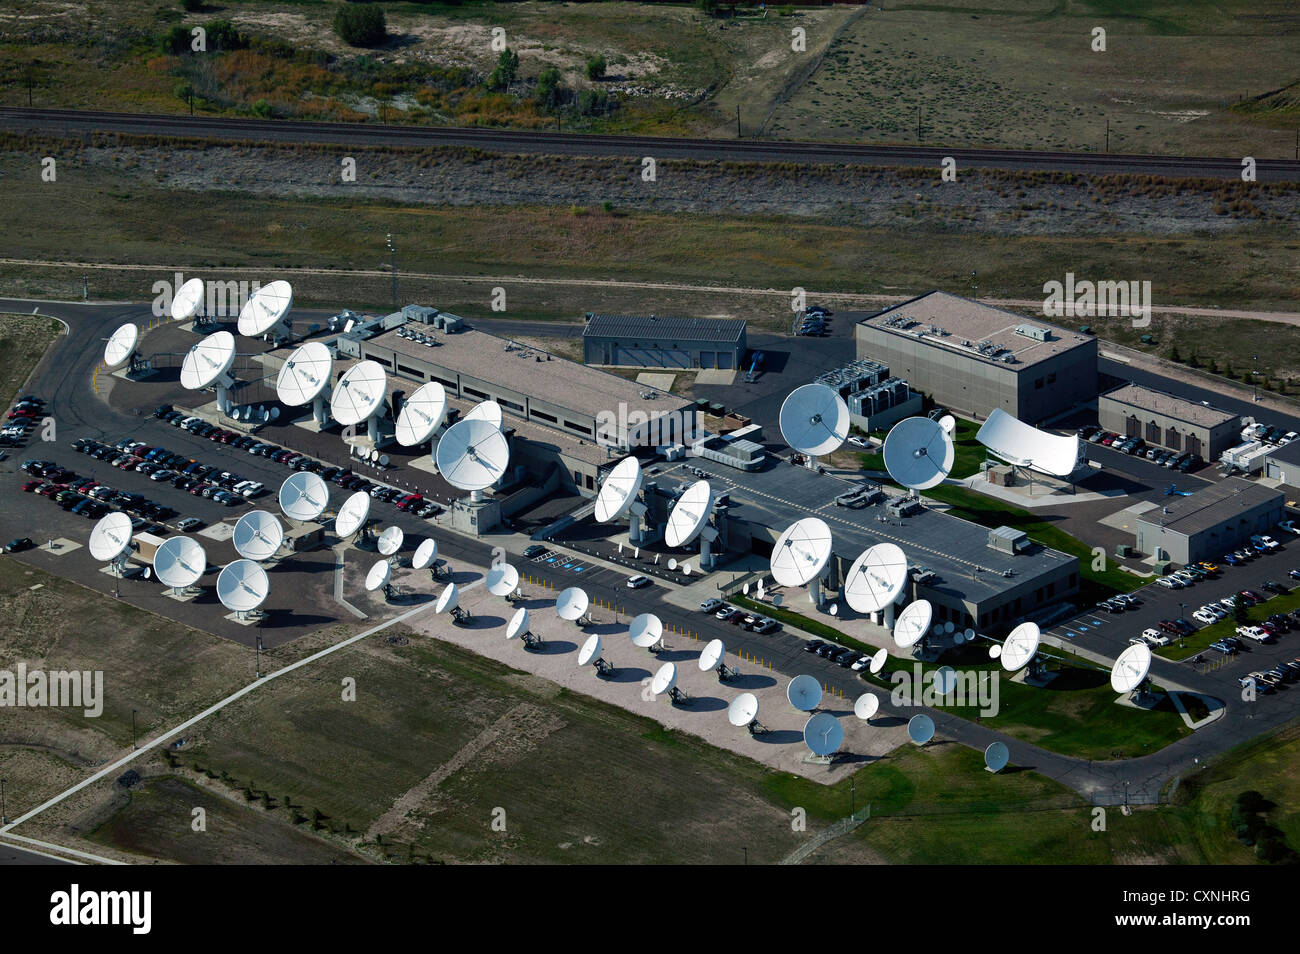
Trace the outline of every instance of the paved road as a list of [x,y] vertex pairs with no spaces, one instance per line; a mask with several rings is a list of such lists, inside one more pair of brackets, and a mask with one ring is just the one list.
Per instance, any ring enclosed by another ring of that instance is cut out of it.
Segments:
[[[636,159],[648,155],[663,158],[939,167],[945,157],[954,157],[959,167],[1065,171],[1102,174],[1139,174],[1240,180],[1241,157],[1187,157],[874,145],[764,140],[730,140],[577,134],[560,132],[295,121],[274,121],[196,116],[5,107],[0,110],[0,128],[35,130],[48,135],[100,131],[261,142],[323,142],[361,145],[462,146],[504,153],[623,156]],[[1257,173],[1260,182],[1300,181],[1300,161],[1258,158]]]

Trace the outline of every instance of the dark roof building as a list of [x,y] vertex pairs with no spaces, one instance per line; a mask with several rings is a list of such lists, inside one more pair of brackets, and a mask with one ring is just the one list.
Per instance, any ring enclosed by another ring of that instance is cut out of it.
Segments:
[[675,369],[739,369],[746,350],[746,321],[738,319],[692,318],[665,316],[588,314],[583,336],[585,362],[594,365]]

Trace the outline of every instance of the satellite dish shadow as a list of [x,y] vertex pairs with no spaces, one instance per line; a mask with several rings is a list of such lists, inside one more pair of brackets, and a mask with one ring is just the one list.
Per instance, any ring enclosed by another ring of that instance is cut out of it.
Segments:
[[719,698],[710,696],[705,696],[701,697],[692,697],[689,708],[695,711],[706,712],[713,712],[729,708],[729,702]]
[[484,629],[500,627],[504,626],[508,622],[505,618],[493,615],[473,615],[470,625],[462,628],[469,629]]
[[484,578],[484,574],[470,571],[454,571],[443,578],[444,582],[452,582],[461,585]]
[[680,662],[686,660],[693,660],[698,658],[699,652],[694,650],[664,649],[655,654],[661,664],[665,662]]
[[652,673],[644,669],[637,667],[623,667],[616,669],[614,676],[607,680],[614,683],[638,683],[651,677]]
[[538,655],[558,655],[571,652],[575,652],[578,648],[577,644],[564,640],[558,640],[548,639],[543,644],[540,649],[534,651]]
[[266,630],[271,630],[319,626],[337,622],[340,618],[314,614],[302,614],[294,612],[271,611],[261,620],[261,629]]
[[771,730],[752,736],[758,741],[770,744],[789,744],[799,742],[803,739],[802,732],[791,730]]
[[891,716],[877,716],[868,722],[875,728],[888,728],[906,724],[909,720],[903,717],[889,715]]
[[728,684],[731,688],[743,690],[750,690],[770,687],[776,684],[776,680],[772,677],[756,673],[751,673],[733,677]]
[[836,763],[864,764],[873,763],[881,760],[882,756],[877,756],[848,752],[850,753],[841,753],[837,756]]

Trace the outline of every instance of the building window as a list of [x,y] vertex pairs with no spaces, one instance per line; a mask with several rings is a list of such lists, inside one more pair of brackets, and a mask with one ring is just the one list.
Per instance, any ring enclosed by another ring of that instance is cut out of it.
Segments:
[[1160,427],[1157,421],[1152,420],[1146,424],[1144,437],[1147,442],[1155,444],[1160,443],[1161,431]]
[[1136,436],[1140,434],[1141,423],[1136,416],[1131,415],[1125,419],[1125,430],[1126,436]]
[[1057,379],[1057,374],[1055,372],[1047,374],[1047,384],[1051,385],[1055,383]]
[[517,403],[502,398],[498,398],[497,403],[522,415],[524,411],[523,406]]
[[467,386],[462,389],[464,394],[479,400],[485,400],[489,397],[487,394]]
[[1190,434],[1186,436],[1186,445],[1185,450],[1190,453],[1201,455],[1202,451],[1202,443],[1196,435]]
[[1165,438],[1164,443],[1168,448],[1176,450],[1181,450],[1182,446],[1182,435],[1172,427],[1165,430]]
[[1035,390],[1041,390],[1044,386],[1044,378],[1036,378],[1034,384]]

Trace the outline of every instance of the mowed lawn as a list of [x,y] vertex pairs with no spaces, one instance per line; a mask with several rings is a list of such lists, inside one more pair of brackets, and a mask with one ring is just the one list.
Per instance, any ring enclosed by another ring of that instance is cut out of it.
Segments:
[[[63,330],[62,323],[45,316],[10,314],[0,314],[0,402],[6,414],[14,400],[23,390],[24,384],[51,344]],[[50,395],[40,395],[49,401]]]

